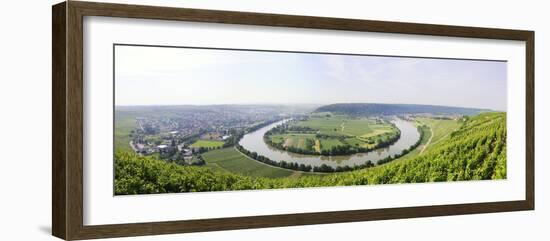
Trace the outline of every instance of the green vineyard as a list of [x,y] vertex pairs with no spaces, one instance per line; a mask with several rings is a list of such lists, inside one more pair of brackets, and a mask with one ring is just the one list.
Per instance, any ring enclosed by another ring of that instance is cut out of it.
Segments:
[[[465,117],[456,130],[451,132],[446,136],[434,136],[431,142],[430,147],[422,151],[417,151],[412,155],[407,155],[386,164],[370,168],[346,172],[326,174],[307,173],[308,175],[293,176],[290,171],[282,170],[274,170],[273,177],[250,176],[245,173],[228,172],[222,168],[230,169],[235,161],[241,162],[252,161],[236,154],[234,158],[224,163],[211,163],[208,154],[206,158],[207,166],[183,166],[157,159],[151,156],[144,156],[124,151],[118,151],[115,155],[115,191],[116,195],[139,194],[217,191],[263,189],[337,186],[383,184],[439,182],[452,181],[506,179],[506,113],[481,113],[475,116]],[[256,164],[253,168],[271,168]],[[236,151],[233,149],[226,149],[223,151]],[[211,164],[218,167],[212,169]]]

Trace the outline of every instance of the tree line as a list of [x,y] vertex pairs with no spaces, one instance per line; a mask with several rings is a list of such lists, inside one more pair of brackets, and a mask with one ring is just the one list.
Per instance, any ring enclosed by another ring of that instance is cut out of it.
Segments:
[[406,155],[407,154],[418,147],[422,141],[423,138],[425,134],[425,129],[429,128],[423,124],[422,126],[418,126],[417,129],[420,135],[420,138],[412,145],[408,148],[403,150],[399,153],[392,156],[389,156],[385,158],[381,159],[377,161],[377,165],[381,165],[392,161]]
[[[398,130],[395,132],[383,134],[378,137],[378,141],[369,141],[373,145],[369,147],[354,145],[347,143],[346,136],[336,137],[318,133],[318,130],[308,127],[294,126],[287,124],[279,125],[265,133],[263,139],[269,145],[278,149],[298,154],[313,155],[335,156],[340,155],[348,155],[367,152],[376,149],[387,147],[394,143],[399,139],[401,134],[400,130],[396,128],[393,122],[392,125]],[[302,148],[293,146],[285,146],[283,142],[274,142],[271,135],[288,133],[290,131],[304,133],[315,133],[316,138],[321,139],[327,139],[331,138],[339,140],[342,143],[346,143],[345,145],[336,145],[329,148],[323,148],[322,142],[319,143],[320,147],[319,146],[320,152],[311,147],[316,144],[311,139],[307,138],[306,141],[306,148]]]

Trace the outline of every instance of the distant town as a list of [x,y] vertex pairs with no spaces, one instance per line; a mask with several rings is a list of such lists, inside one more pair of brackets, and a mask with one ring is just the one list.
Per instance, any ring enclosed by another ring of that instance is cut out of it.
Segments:
[[[127,118],[129,122],[133,122],[133,129],[129,132],[127,144],[135,152],[141,155],[152,155],[164,160],[177,163],[181,165],[204,165],[204,161],[200,154],[212,150],[232,146],[236,144],[244,134],[271,123],[287,118],[301,119],[305,118],[313,106],[292,107],[263,105],[259,106],[237,105],[219,105],[215,106],[170,106],[148,107],[117,107],[120,113],[136,113],[132,115],[124,115],[118,114],[117,119]],[[445,114],[439,115],[431,113],[418,113],[414,114],[403,114],[398,117],[407,120],[413,120],[418,117],[424,117],[448,119],[458,119],[463,116],[459,114]]]
[[[154,155],[162,159],[175,162],[184,165],[200,165],[205,164],[199,154],[211,150],[234,145],[243,134],[252,129],[286,118],[300,116],[301,110],[297,111],[278,106],[205,106],[199,107],[193,106],[183,107],[159,107],[155,108],[144,107],[135,113],[140,113],[133,117],[136,126],[129,134],[130,139],[129,144],[133,151],[141,155]],[[132,112],[132,108],[137,109],[141,107],[116,107],[125,110],[124,113]]]

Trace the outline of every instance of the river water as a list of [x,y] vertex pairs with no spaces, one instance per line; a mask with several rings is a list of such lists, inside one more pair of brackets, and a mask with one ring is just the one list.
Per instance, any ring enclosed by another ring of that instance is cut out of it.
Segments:
[[277,149],[266,144],[263,139],[264,134],[269,130],[287,121],[283,120],[269,125],[243,136],[239,143],[243,147],[251,152],[255,152],[268,158],[274,161],[284,161],[314,166],[318,166],[325,164],[332,167],[345,166],[351,166],[363,164],[370,160],[374,163],[379,160],[399,153],[413,145],[419,140],[420,134],[412,122],[396,119],[392,121],[401,132],[400,138],[394,143],[388,147],[376,149],[366,153],[359,153],[350,155],[334,156],[308,155],[293,153]]

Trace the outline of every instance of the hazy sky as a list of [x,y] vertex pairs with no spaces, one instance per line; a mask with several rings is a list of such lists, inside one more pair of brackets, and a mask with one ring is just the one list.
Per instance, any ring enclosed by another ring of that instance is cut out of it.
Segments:
[[264,52],[257,51],[213,50],[178,48],[119,46],[115,47],[115,97],[116,105],[166,105],[247,104],[320,104],[360,102],[369,103],[393,103],[442,105],[485,108],[496,110],[506,110],[506,62],[413,58],[316,54]]

